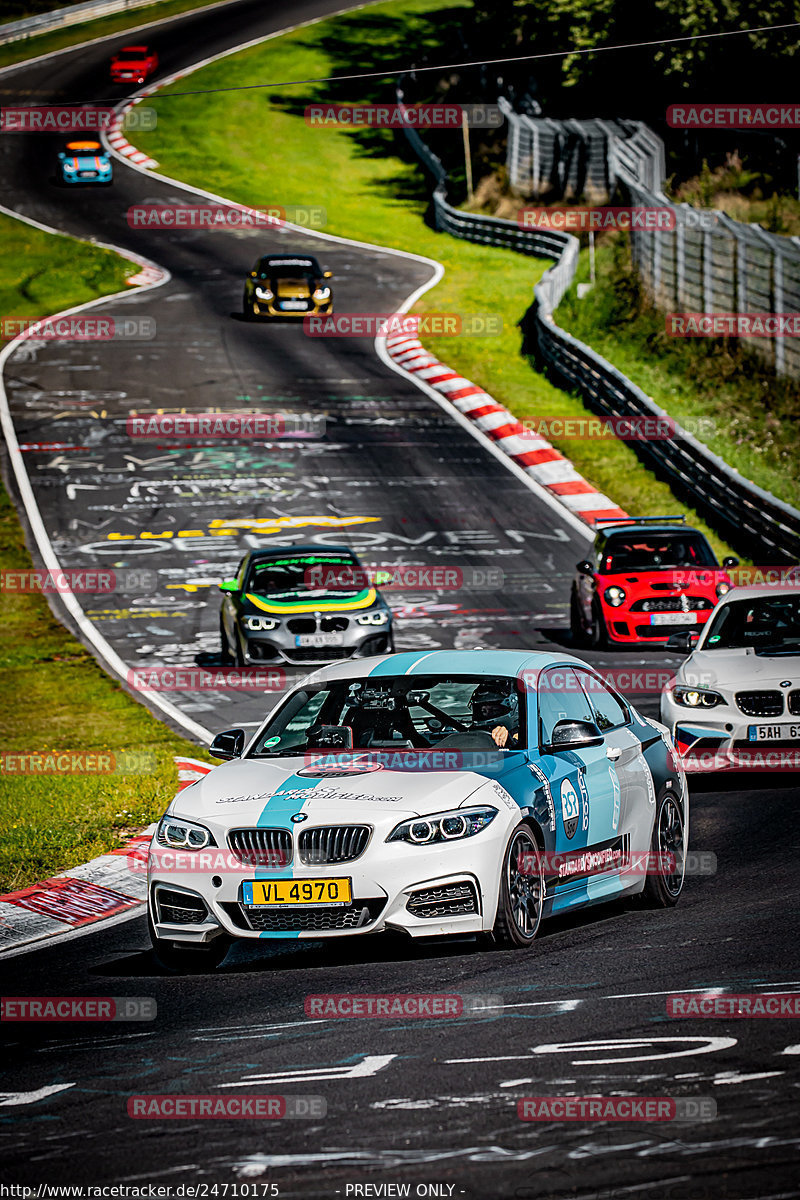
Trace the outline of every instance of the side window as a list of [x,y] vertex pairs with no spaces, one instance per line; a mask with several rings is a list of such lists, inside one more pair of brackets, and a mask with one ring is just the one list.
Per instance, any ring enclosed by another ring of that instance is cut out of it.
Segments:
[[603,681],[596,676],[584,671],[578,671],[577,673],[594,709],[596,723],[602,733],[629,723],[630,718],[629,711],[622,701],[611,691]]
[[543,673],[539,682],[538,700],[539,716],[539,740],[541,745],[550,744],[553,728],[562,719],[595,721],[595,715],[573,669],[567,666],[552,668]]

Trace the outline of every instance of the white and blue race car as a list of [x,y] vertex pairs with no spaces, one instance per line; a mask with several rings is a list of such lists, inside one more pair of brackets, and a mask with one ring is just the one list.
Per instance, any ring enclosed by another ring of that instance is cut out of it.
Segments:
[[642,716],[580,659],[549,653],[444,650],[425,654],[403,653],[321,668],[289,691],[247,744],[242,729],[218,734],[210,752],[226,761],[176,796],[158,826],[148,854],[149,927],[157,957],[168,970],[216,965],[235,940],[329,938],[399,930],[413,937],[475,934],[512,949],[530,947],[543,918],[636,893],[655,906],[673,906],[682,891],[688,832],[688,794],[681,766],[665,727]]

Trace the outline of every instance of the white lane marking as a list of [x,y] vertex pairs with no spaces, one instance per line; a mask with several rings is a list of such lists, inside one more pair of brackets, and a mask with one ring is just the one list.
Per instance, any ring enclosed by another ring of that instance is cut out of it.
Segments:
[[786,1047],[781,1053],[785,1055],[800,1055],[800,1044],[794,1044]]
[[363,1078],[375,1075],[386,1067],[398,1055],[366,1055],[360,1063],[318,1068],[311,1068],[279,1071],[271,1073],[248,1076],[239,1082],[217,1085],[224,1088],[244,1087],[262,1084],[312,1082],[328,1079],[346,1079]]
[[505,1004],[501,1006],[505,1009],[510,1009],[551,1005],[558,1005],[558,1012],[570,1012],[576,1010],[578,1006],[584,1002],[583,999],[568,999],[566,1000],[551,1000],[545,1001],[527,1002],[515,1004]]
[[76,1086],[75,1082],[57,1085],[51,1085],[27,1092],[0,1092],[0,1107],[26,1105],[34,1103],[49,1096]]
[[715,987],[693,988],[676,988],[665,990],[642,993],[633,993],[606,995],[599,998],[607,999],[640,998],[653,996],[697,993],[705,995],[717,995],[724,994],[729,988],[722,986]]
[[785,1071],[774,1071],[746,1074],[741,1074],[737,1071],[730,1071],[717,1073],[711,1081],[713,1085],[720,1085],[735,1084],[773,1077],[785,1074]]
[[639,1049],[657,1045],[693,1042],[699,1044],[684,1050],[666,1050],[655,1054],[586,1059],[580,1058],[571,1060],[571,1065],[588,1065],[659,1060],[710,1053],[729,1048],[737,1044],[737,1039],[729,1037],[707,1037],[693,1038],[671,1037],[612,1039],[601,1041],[573,1042],[543,1044],[533,1049],[533,1054],[452,1059],[444,1060],[448,1064],[458,1064],[530,1060],[540,1055],[588,1052],[601,1053],[614,1050]]

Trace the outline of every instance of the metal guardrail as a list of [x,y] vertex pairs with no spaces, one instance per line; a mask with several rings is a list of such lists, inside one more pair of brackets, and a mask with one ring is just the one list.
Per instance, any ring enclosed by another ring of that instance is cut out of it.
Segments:
[[88,0],[86,2],[20,19],[15,21],[0,24],[0,45],[27,39],[42,33],[80,23],[96,18],[163,2],[165,0]]
[[[557,325],[552,314],[575,276],[580,243],[574,236],[554,230],[523,230],[513,221],[467,213],[453,207],[447,200],[447,173],[441,161],[429,149],[415,129],[407,128],[404,134],[434,180],[432,200],[436,229],[475,243],[509,248],[519,253],[556,260],[534,287],[534,302],[528,315],[539,358],[562,384],[579,391],[588,407],[599,414],[619,417],[648,416],[668,419],[668,414],[611,363]],[[730,542],[757,562],[800,562],[800,512],[746,479],[686,431],[675,425],[673,438],[630,443],[645,462]],[[401,79],[397,86],[398,104],[405,102]]]

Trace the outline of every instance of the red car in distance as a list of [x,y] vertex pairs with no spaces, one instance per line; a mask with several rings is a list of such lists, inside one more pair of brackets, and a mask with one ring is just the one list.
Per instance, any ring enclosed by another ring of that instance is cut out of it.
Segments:
[[720,566],[708,541],[700,531],[686,526],[684,516],[598,520],[597,524],[603,527],[597,533],[591,555],[579,563],[570,598],[570,625],[575,645],[599,648],[611,645],[665,643],[674,633],[699,634],[721,595],[729,591],[733,583],[725,571],[738,565],[738,559],[727,557]]
[[132,83],[141,84],[155,71],[158,65],[158,57],[155,51],[150,50],[147,46],[125,46],[111,57],[110,72],[112,81],[116,83]]

